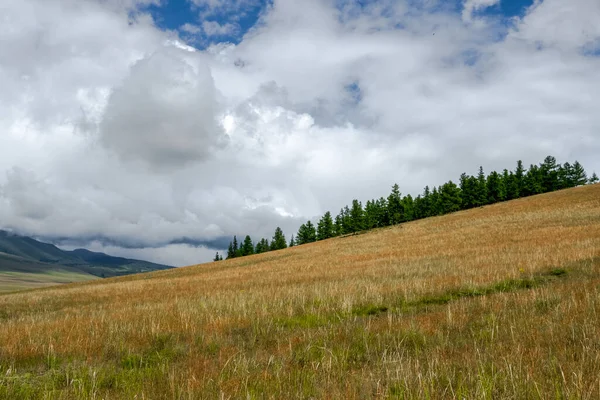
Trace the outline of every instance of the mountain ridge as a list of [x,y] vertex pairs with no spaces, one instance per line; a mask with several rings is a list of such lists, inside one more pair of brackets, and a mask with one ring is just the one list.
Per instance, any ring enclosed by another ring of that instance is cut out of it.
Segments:
[[[114,256],[81,248],[70,251],[61,249],[52,244],[39,241],[31,237],[18,234],[0,229],[0,282],[9,278],[11,282],[9,288],[14,286],[19,277],[28,284],[18,286],[19,288],[36,287],[36,277],[45,286],[54,282],[49,276],[59,274],[69,274],[77,281],[89,279],[114,277],[146,272],[169,269],[175,267],[147,261]],[[65,283],[64,276],[54,283]]]

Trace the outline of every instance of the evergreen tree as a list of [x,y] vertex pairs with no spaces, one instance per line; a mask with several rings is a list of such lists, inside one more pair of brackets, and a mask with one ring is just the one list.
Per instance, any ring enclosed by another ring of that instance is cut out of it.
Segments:
[[477,185],[475,190],[476,192],[476,206],[482,206],[488,204],[487,181],[482,166],[480,166],[479,171],[477,177]]
[[361,202],[355,199],[352,203],[352,207],[350,211],[350,219],[349,217],[350,225],[350,232],[358,232],[364,230],[364,211]]
[[595,172],[593,172],[591,177],[589,178],[588,183],[589,184],[595,184],[600,180]]
[[287,248],[287,243],[284,235],[283,232],[280,227],[277,227],[276,229],[272,240],[270,249],[273,250],[278,250]]
[[[377,227],[377,216],[376,203],[373,199],[366,202],[364,210],[364,229],[370,230]],[[319,237],[319,231],[317,236]],[[319,229],[317,227],[317,232]]]
[[449,213],[461,210],[461,195],[460,188],[455,184],[451,181],[441,186],[439,191],[440,195],[440,209],[441,213]]
[[538,194],[543,193],[542,175],[539,167],[532,164],[527,172],[524,179],[524,183],[522,196],[529,196]]
[[430,215],[428,216],[436,216],[441,215],[443,214],[443,210],[441,204],[441,200],[438,188],[434,187],[432,193],[431,191],[430,200]]
[[558,189],[558,166],[556,160],[553,156],[547,156],[544,160],[540,165],[540,172],[542,179],[542,192],[544,193],[553,191]]
[[573,166],[569,162],[565,162],[563,165],[559,165],[558,172],[558,188],[563,189],[567,188],[574,187],[574,184],[572,180],[573,172]]
[[295,242],[294,235],[292,234],[288,247],[293,247],[295,246]]
[[585,171],[582,165],[577,161],[573,164],[571,179],[571,180],[573,184],[573,187],[584,185],[588,182],[587,176]]
[[233,249],[234,257],[240,256],[239,255],[239,251],[237,239],[235,235],[234,234],[233,243]]
[[492,204],[496,203],[500,201],[504,198],[504,191],[500,177],[500,176],[496,171],[492,171],[488,177],[487,182],[488,204]]
[[234,250],[233,249],[233,242],[230,242],[227,253],[227,259],[230,259],[235,258],[236,255]]
[[402,205],[404,213],[404,217],[403,221],[412,221],[414,218],[414,201],[411,195],[409,194],[404,197],[402,201]]
[[248,235],[247,235],[244,240],[242,245],[240,249],[241,256],[246,256],[254,254],[254,246],[250,236]]
[[424,218],[429,217],[433,215],[432,204],[432,194],[430,190],[429,186],[425,186],[422,198],[421,206],[421,210],[422,214],[421,218]]
[[473,178],[465,173],[461,173],[459,184],[460,186],[462,199],[461,200],[462,209],[468,209],[473,208],[477,204],[476,191],[476,182]]
[[424,209],[423,198],[419,195],[418,194],[414,201],[414,219],[421,219],[425,217],[425,213]]
[[388,197],[387,201],[388,209],[388,213],[390,220],[391,225],[397,224],[403,221],[403,210],[402,206],[401,195],[398,184],[393,184],[392,191]]
[[324,240],[330,238],[334,236],[334,223],[331,214],[328,210],[319,221],[317,227],[317,240]]
[[216,262],[217,261],[219,261],[223,259],[221,258],[220,258],[219,254],[217,251],[215,258],[212,260]]
[[305,224],[301,225],[296,236],[296,244],[300,245],[308,243],[315,242],[317,239],[316,229],[310,220]]
[[516,199],[520,197],[520,193],[519,186],[517,179],[515,175],[511,170],[509,174],[507,181],[506,190],[506,199],[509,200]]
[[336,236],[340,236],[345,234],[344,230],[343,229],[343,225],[342,216],[341,212],[335,217],[334,224],[334,232]]
[[255,254],[259,254],[264,253],[270,251],[270,248],[268,240],[264,238],[263,238],[256,244],[255,249]]
[[512,194],[515,195],[515,199],[520,197],[523,196],[524,186],[524,180],[526,172],[523,166],[522,160],[518,160],[517,165],[517,167],[514,174],[515,178],[516,190],[514,190]]
[[377,211],[377,217],[376,226],[381,227],[390,226],[390,219],[388,211],[388,206],[386,198],[380,196],[380,199],[375,202],[375,207]]

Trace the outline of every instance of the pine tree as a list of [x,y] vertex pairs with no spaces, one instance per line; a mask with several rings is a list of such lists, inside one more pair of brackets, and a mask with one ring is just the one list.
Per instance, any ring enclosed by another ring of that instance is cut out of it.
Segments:
[[233,243],[233,252],[235,257],[239,256],[239,250],[238,245],[237,238],[234,234]]
[[577,186],[585,185],[588,181],[586,173],[582,165],[577,161],[575,161],[574,165],[573,163],[572,174],[571,178],[574,187]]
[[377,217],[377,227],[384,227],[390,225],[390,219],[388,211],[388,206],[386,198],[380,196],[380,199],[376,201]]
[[402,201],[402,205],[404,213],[404,216],[403,221],[408,222],[408,221],[412,221],[414,218],[414,201],[411,195],[409,194],[404,197]]
[[574,184],[572,180],[573,176],[573,166],[569,162],[565,162],[563,165],[559,165],[558,172],[558,188],[563,189],[567,188],[574,187]]
[[493,204],[502,201],[504,197],[504,190],[500,176],[496,171],[492,171],[489,175],[487,179],[488,204]]
[[255,254],[259,254],[264,253],[270,251],[270,248],[268,240],[264,238],[263,238],[256,244],[255,249]]
[[331,214],[328,210],[319,221],[317,227],[317,240],[324,240],[330,238],[334,236],[334,223]]
[[277,227],[276,229],[272,240],[270,249],[273,250],[278,250],[287,248],[287,243],[284,235],[283,232],[280,227]]
[[430,198],[430,216],[436,216],[441,215],[443,214],[443,210],[441,204],[441,200],[439,191],[437,187],[434,187],[431,193]]
[[343,226],[342,217],[341,213],[335,217],[334,224],[334,230],[335,236],[340,236],[345,234],[344,231]]
[[538,166],[532,164],[526,174],[524,178],[524,184],[522,194],[522,196],[529,196],[538,194],[543,193],[543,188],[542,177],[540,169]]
[[517,196],[512,198],[518,198],[523,196],[524,186],[524,180],[526,172],[523,166],[522,160],[518,160],[517,165],[517,167],[514,174],[515,177],[516,189],[512,194]]
[[[364,210],[364,229],[370,230],[377,227],[377,217],[376,202],[373,200],[367,200]],[[317,235],[319,238],[319,227],[317,227],[317,231],[318,231]]]
[[387,201],[388,209],[388,213],[390,220],[391,225],[397,224],[403,221],[403,212],[401,199],[401,195],[398,184],[393,184],[392,191],[388,197]]
[[233,242],[230,242],[227,253],[227,259],[231,259],[236,257],[235,252],[233,249]]
[[222,258],[220,257],[218,252],[217,251],[215,258],[212,260],[216,262],[222,260]]
[[364,213],[362,205],[359,201],[355,199],[352,203],[352,207],[350,211],[350,219],[349,217],[350,225],[350,232],[358,232],[364,230]]
[[301,225],[296,236],[296,244],[300,245],[316,241],[317,236],[316,235],[316,230],[314,226],[310,220],[305,224]]
[[543,193],[550,192],[558,189],[558,166],[556,160],[553,156],[547,156],[544,160],[540,165],[540,172],[542,179],[542,189]]
[[488,204],[487,181],[482,166],[480,166],[479,171],[477,177],[477,186],[475,190],[476,192],[476,206],[482,206]]
[[440,187],[440,209],[441,213],[449,213],[461,210],[461,197],[460,188],[455,184],[451,181],[450,181]]
[[597,176],[596,172],[593,172],[591,177],[589,178],[588,183],[589,184],[596,184],[599,180],[598,176]]
[[288,247],[293,247],[295,246],[295,242],[294,235],[292,234]]
[[517,179],[515,175],[511,170],[509,173],[507,186],[506,187],[506,199],[509,200],[516,199],[520,197],[519,185]]
[[247,235],[244,240],[242,245],[240,249],[241,256],[246,256],[254,254],[254,246],[250,236],[248,235]]

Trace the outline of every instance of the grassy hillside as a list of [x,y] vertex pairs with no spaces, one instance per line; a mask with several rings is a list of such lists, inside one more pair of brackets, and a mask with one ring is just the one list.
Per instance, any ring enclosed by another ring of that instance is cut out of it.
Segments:
[[4,253],[0,253],[0,294],[15,291],[43,287],[59,284],[75,282],[80,282],[97,279],[98,277],[74,268],[67,266],[61,266],[59,267],[33,261],[9,254]]
[[593,185],[509,202],[275,252],[204,265],[0,296],[0,398],[225,398],[534,398],[600,399],[600,185]]
[[0,293],[4,293],[72,282],[78,282],[97,279],[101,277],[111,277],[167,269],[172,267],[144,261],[115,257],[82,249],[71,251],[64,251],[51,244],[40,242],[31,238],[14,234],[0,230]]

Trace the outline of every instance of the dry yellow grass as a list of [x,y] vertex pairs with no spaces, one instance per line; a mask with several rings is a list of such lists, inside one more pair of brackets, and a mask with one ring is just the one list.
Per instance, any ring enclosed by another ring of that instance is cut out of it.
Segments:
[[261,255],[155,273],[64,286],[0,296],[0,398],[291,398],[600,398],[600,185],[593,185],[509,202]]

